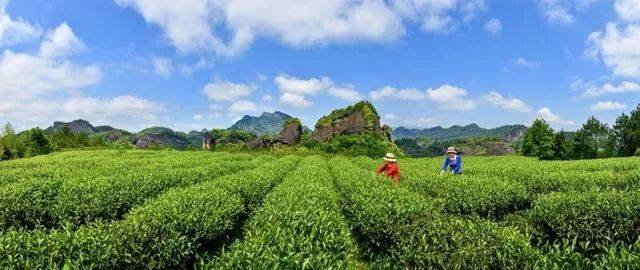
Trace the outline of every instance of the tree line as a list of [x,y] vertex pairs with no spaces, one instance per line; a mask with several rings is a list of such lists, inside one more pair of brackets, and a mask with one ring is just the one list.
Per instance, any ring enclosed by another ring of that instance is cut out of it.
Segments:
[[617,157],[640,156],[640,104],[628,114],[622,113],[617,119],[614,125],[610,127],[593,116],[589,117],[579,130],[574,133],[562,131],[556,132],[542,119],[536,119],[527,131],[524,136],[521,152],[524,156],[533,156],[545,160],[589,159],[611,157]]
[[98,147],[103,147],[107,146],[107,140],[102,136],[94,135],[90,135],[82,133],[73,133],[66,125],[59,130],[52,132],[46,132],[37,127],[18,133],[14,129],[8,122],[4,126],[0,135],[0,160],[4,160],[31,157],[46,154],[64,149],[73,148]]

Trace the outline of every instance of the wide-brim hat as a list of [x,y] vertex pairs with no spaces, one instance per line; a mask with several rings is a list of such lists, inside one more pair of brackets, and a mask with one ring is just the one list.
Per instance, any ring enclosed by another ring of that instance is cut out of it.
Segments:
[[397,160],[395,159],[395,155],[392,153],[387,153],[383,159],[383,160],[391,162],[396,162]]
[[448,147],[445,153],[446,154],[452,153],[457,154],[457,153],[454,147]]

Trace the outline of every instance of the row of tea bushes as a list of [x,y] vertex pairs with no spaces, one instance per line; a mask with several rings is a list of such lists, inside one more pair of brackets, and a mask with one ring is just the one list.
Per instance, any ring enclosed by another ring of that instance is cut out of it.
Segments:
[[[248,212],[242,196],[229,191],[243,187],[225,188],[215,180],[185,188],[173,189],[131,211],[123,220],[104,225],[83,226],[74,231],[63,229],[47,232],[40,230],[27,231],[21,230],[11,230],[0,233],[0,268],[15,269],[42,269],[68,267],[72,269],[113,269],[117,268],[140,269],[169,269],[183,267],[193,261],[196,253],[207,247],[211,248],[221,243],[238,225],[238,221]],[[240,172],[228,177],[242,178],[247,188],[254,183],[260,183],[266,188],[276,183],[297,164],[297,158],[283,158],[250,171]],[[271,179],[262,178],[266,170],[278,170],[267,174]],[[253,197],[250,201],[259,201]],[[264,193],[254,193],[258,196]]]
[[312,156],[303,160],[299,166],[266,198],[262,208],[253,215],[245,231],[244,239],[223,252],[218,259],[202,268],[231,269],[347,269],[355,267],[356,248],[340,210],[338,197],[334,189],[331,175],[326,166],[326,159],[318,156]]
[[219,158],[210,159],[213,163],[203,163],[190,168],[183,165],[163,164],[123,170],[114,169],[101,171],[99,176],[93,175],[89,178],[81,174],[66,178],[58,178],[49,180],[35,179],[26,180],[7,185],[0,190],[0,230],[15,227],[30,229],[38,227],[53,228],[64,226],[78,226],[92,222],[99,221],[106,222],[119,219],[132,208],[143,203],[148,199],[152,198],[173,187],[184,187],[223,175],[248,169],[255,166],[246,155],[224,155]]

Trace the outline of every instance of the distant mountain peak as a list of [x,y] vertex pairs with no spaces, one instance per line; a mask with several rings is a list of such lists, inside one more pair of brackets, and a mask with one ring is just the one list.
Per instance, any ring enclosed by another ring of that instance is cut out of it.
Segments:
[[229,129],[234,130],[239,130],[248,132],[256,134],[256,135],[273,134],[279,133],[281,129],[286,120],[293,118],[293,117],[285,113],[278,111],[272,112],[264,112],[258,116],[253,116],[247,115],[243,116],[240,120],[233,124]]

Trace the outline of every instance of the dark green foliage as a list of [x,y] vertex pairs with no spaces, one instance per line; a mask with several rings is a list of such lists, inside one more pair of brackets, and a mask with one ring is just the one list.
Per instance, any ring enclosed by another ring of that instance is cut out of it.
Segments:
[[527,131],[524,136],[524,140],[522,150],[522,154],[526,156],[532,156],[537,157],[541,159],[553,159],[554,154],[553,150],[554,146],[554,132],[552,128],[542,119],[536,119],[531,126]]
[[544,196],[537,200],[530,214],[531,223],[536,225],[537,231],[536,239],[541,243],[552,243],[556,241],[576,241],[580,249],[587,251],[592,249],[598,245],[611,245],[618,242],[629,243],[634,243],[640,234],[638,230],[640,215],[640,195],[634,191],[625,192],[617,191],[602,192],[594,191],[593,192],[577,193],[573,192],[563,193],[555,193]]
[[257,135],[249,132],[238,130],[234,130],[212,129],[211,134],[216,140],[216,144],[221,143],[219,144],[232,143],[244,143],[257,138]]
[[319,150],[330,153],[337,153],[352,156],[368,156],[373,158],[382,157],[385,153],[390,152],[398,154],[402,152],[398,148],[398,147],[381,137],[381,134],[367,131],[359,135],[350,135],[336,136],[332,138],[327,142],[323,143],[319,143],[310,139],[308,136],[303,136],[302,141],[303,146]]
[[554,137],[554,145],[553,149],[554,155],[554,159],[560,160],[564,160],[569,159],[573,156],[572,149],[573,151],[573,146],[572,141],[568,139],[566,134],[564,131],[557,132]]
[[405,154],[412,157],[431,157],[443,155],[445,149],[450,146],[455,146],[458,151],[467,155],[484,156],[515,154],[515,150],[509,144],[509,143],[497,137],[471,137],[458,139],[442,140],[434,140],[430,138],[424,138],[407,138],[396,140],[395,143],[398,147],[402,149]]
[[574,138],[573,151],[573,157],[581,159],[590,159],[608,156],[605,150],[607,147],[607,140],[610,135],[610,131],[606,124],[602,123],[595,117],[591,116],[578,132],[577,130]]
[[18,137],[18,141],[19,145],[23,150],[21,151],[25,157],[33,157],[39,155],[47,154],[52,152],[53,150],[43,131],[39,128],[36,127],[20,134]]
[[49,137],[53,146],[56,150],[72,148],[78,148],[85,147],[89,146],[89,135],[81,132],[77,133],[73,133],[69,127],[65,124],[62,128],[53,132]]
[[379,118],[377,111],[373,105],[368,101],[361,101],[357,103],[349,106],[343,109],[338,109],[334,110],[328,115],[323,117],[318,120],[315,126],[316,129],[325,125],[334,123],[336,120],[344,118],[352,114],[357,111],[362,112],[365,120],[366,126],[370,128],[373,127],[375,122]]
[[619,156],[630,156],[634,154],[636,150],[640,148],[640,103],[629,115],[623,114],[618,117],[613,127],[612,138],[610,141],[610,145],[613,151]]

